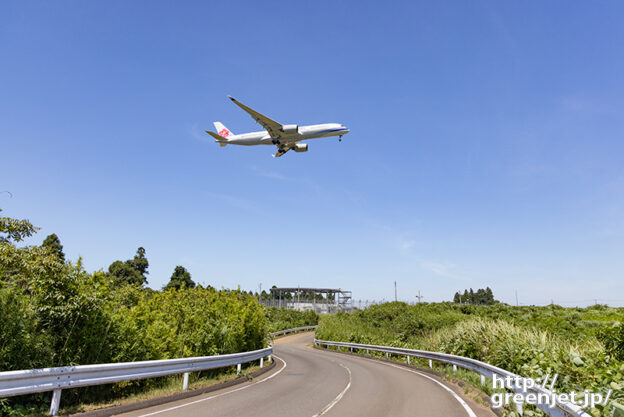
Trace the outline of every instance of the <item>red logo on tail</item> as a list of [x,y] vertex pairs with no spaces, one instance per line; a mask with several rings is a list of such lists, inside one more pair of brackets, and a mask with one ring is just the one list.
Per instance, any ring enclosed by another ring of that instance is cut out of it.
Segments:
[[226,128],[222,129],[219,133],[220,136],[225,137],[229,136],[230,132],[226,129],[224,129]]

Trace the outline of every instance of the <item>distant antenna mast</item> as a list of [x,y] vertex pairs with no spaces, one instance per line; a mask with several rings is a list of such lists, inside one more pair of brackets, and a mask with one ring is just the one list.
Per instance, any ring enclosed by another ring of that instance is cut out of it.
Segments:
[[418,303],[420,303],[422,298],[424,298],[423,295],[422,297],[419,289],[418,294],[416,297],[418,299]]
[[516,289],[515,291],[516,305],[519,306],[518,298],[518,294]]
[[395,302],[398,301],[397,290],[397,283],[398,282],[394,281],[395,297]]

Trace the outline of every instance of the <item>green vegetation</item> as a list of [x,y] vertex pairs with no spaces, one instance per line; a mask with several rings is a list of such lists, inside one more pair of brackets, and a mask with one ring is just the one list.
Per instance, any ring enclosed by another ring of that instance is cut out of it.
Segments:
[[492,290],[488,287],[485,289],[478,289],[475,293],[471,287],[470,290],[464,290],[463,295],[458,292],[455,293],[454,297],[453,302],[459,304],[489,305],[492,305],[498,302],[494,298]]
[[46,247],[59,258],[61,262],[65,262],[65,255],[63,251],[63,247],[60,240],[56,234],[51,234],[45,238],[42,244],[43,247]]
[[[254,296],[239,290],[216,290],[211,287],[195,286],[185,268],[177,266],[172,276],[172,281],[162,292],[144,288],[149,263],[144,248],[139,248],[133,259],[113,262],[107,272],[99,271],[90,274],[83,268],[81,259],[74,263],[65,260],[60,241],[56,235],[49,236],[42,246],[17,247],[16,243],[34,234],[37,229],[29,221],[0,217],[0,370],[5,371],[59,366],[175,358],[233,353],[263,348],[267,342],[266,336],[269,331],[317,323],[317,314],[263,308]],[[127,382],[104,386],[67,390],[63,394],[63,406],[94,401],[104,401],[129,395],[167,384],[170,378],[156,378],[142,381]],[[18,415],[45,410],[49,407],[50,392],[0,400],[0,415]],[[213,377],[228,370],[217,370],[201,373],[203,377]]]
[[299,327],[316,325],[319,321],[319,316],[314,311],[310,310],[304,312],[300,311],[290,310],[282,308],[269,307],[271,308],[266,308],[266,315],[268,322],[268,331],[273,332],[281,330]]
[[145,250],[143,247],[139,247],[134,258],[125,262],[119,261],[115,261],[109,266],[108,273],[108,277],[114,282],[119,285],[127,285],[129,284],[142,286],[148,282],[146,276],[149,264],[145,256]]
[[164,288],[165,290],[170,289],[190,288],[194,288],[196,284],[191,278],[191,274],[182,266],[176,266],[168,284]]
[[[412,306],[396,302],[376,306],[350,314],[341,313],[324,318],[315,335],[320,339],[395,346],[458,354],[480,360],[524,376],[536,378],[556,373],[560,376],[555,388],[560,392],[581,391],[585,389],[606,393],[609,389],[613,390],[612,399],[624,401],[624,363],[621,354],[624,343],[624,332],[620,323],[624,322],[624,308],[612,308],[604,306],[594,306],[583,309],[568,309],[557,306],[539,307],[513,307],[501,304],[490,306],[458,305],[453,303],[419,304]],[[599,417],[604,410],[594,409],[591,413]]]

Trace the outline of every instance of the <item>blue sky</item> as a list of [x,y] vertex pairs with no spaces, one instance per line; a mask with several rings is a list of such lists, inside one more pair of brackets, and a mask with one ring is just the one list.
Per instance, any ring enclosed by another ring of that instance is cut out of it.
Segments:
[[[150,264],[149,286],[162,288],[176,265],[185,265],[196,281],[217,287],[326,286],[352,289],[355,299],[392,299],[396,279],[401,299],[413,301],[419,289],[427,301],[449,300],[457,290],[490,286],[498,299],[514,304],[516,289],[521,303],[587,305],[594,300],[624,306],[624,28],[621,24],[624,5],[618,2],[389,2],[334,1],[294,2],[15,2],[0,4],[0,130],[2,175],[0,200],[3,215],[29,219],[42,229],[28,244],[39,244],[48,233],[58,233],[70,259],[82,256],[89,271],[107,267],[114,260],[131,258],[138,246],[145,246]],[[203,131],[219,119],[235,133],[260,129],[250,117],[226,99],[226,93],[282,123],[345,123],[352,131],[342,140],[309,140],[309,152],[273,159],[270,147],[218,147]]]

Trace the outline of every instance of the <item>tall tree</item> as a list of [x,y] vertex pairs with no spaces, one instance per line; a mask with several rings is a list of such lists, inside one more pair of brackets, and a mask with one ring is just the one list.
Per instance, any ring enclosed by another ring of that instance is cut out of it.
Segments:
[[147,269],[149,265],[147,258],[145,256],[145,250],[143,247],[139,247],[134,258],[125,262],[119,261],[114,261],[109,267],[108,272],[108,276],[115,282],[123,285],[127,284],[138,285],[143,285],[147,283],[147,279],[144,275],[148,274]]
[[191,274],[182,266],[176,266],[168,284],[163,288],[166,290],[170,289],[174,289],[178,290],[183,287],[190,288],[194,288],[196,284],[191,278]]
[[142,285],[146,283],[145,278],[134,268],[127,262],[129,261],[124,262],[120,261],[115,261],[109,266],[108,271],[108,275],[116,284],[123,285]]
[[63,262],[65,261],[65,255],[63,251],[63,246],[60,241],[57,235],[53,233],[47,236],[43,242],[42,246],[49,249],[53,253]]
[[483,289],[478,289],[475,295],[475,304],[479,305],[483,305],[486,304],[486,297],[485,290]]
[[488,287],[485,289],[480,288],[475,292],[471,287],[470,291],[464,290],[463,296],[459,292],[455,293],[454,300],[455,303],[469,304],[482,305],[491,305],[497,303],[497,302],[494,298],[492,290]]
[[143,247],[139,247],[133,259],[128,261],[127,262],[142,275],[144,276],[148,274],[147,270],[149,266],[149,263],[145,255],[145,250]]
[[457,304],[461,303],[461,297],[459,293],[460,292],[456,292],[454,296],[453,302]]

